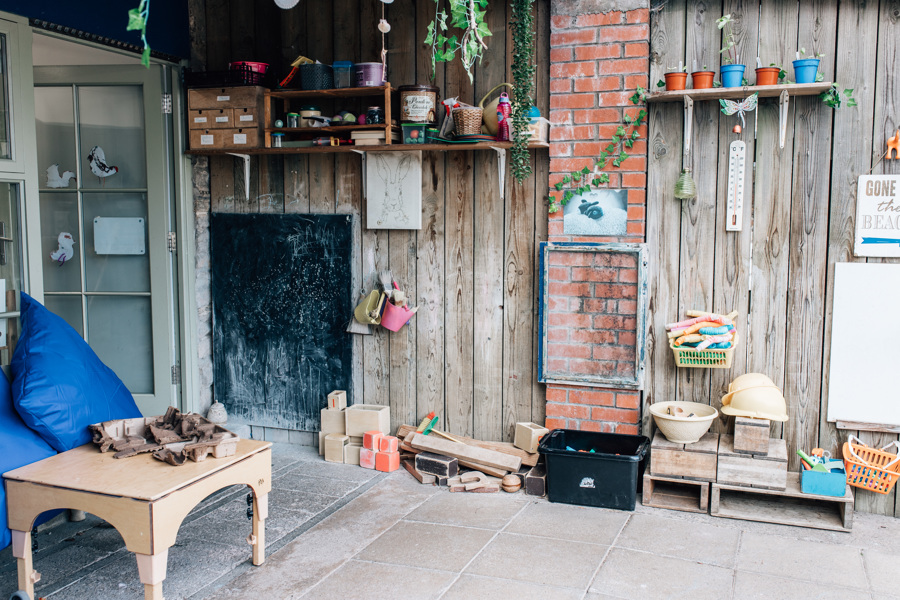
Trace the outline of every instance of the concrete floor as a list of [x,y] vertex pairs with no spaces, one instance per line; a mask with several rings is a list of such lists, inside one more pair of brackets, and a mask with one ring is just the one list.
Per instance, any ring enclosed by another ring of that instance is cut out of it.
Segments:
[[[403,469],[388,476],[356,467],[324,463],[313,448],[276,443],[273,454],[274,486],[267,526],[269,560],[261,568],[249,565],[245,491],[231,488],[208,499],[187,518],[170,553],[164,590],[167,600],[298,599],[366,599],[383,597],[460,599],[464,598],[565,599],[795,599],[900,598],[894,575],[900,562],[900,520],[857,513],[851,534],[746,522],[638,506],[634,513],[555,504],[521,494],[450,494],[446,489],[420,485]],[[43,575],[37,594],[52,600],[80,600],[91,598],[139,600],[143,597],[135,562],[114,529],[91,517],[81,523],[68,523],[40,534],[35,568]],[[15,565],[8,549],[0,553],[0,599],[16,589]]]

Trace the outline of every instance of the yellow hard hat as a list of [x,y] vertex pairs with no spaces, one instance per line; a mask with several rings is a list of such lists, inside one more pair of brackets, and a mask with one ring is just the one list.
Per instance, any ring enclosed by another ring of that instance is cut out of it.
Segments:
[[749,387],[730,392],[722,398],[723,405],[721,412],[728,415],[764,419],[783,422],[788,420],[786,408],[786,402],[781,391],[773,385],[766,385],[755,387]]
[[773,381],[766,375],[759,373],[749,373],[736,377],[729,385],[728,392],[732,392],[755,387],[763,387],[767,386],[772,387],[777,387]]

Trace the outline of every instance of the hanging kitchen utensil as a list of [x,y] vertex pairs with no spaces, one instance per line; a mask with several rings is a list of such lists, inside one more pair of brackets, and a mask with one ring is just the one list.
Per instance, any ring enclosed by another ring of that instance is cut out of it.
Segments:
[[726,207],[726,231],[741,231],[743,210],[745,183],[745,174],[746,170],[745,159],[746,143],[737,139],[729,147],[728,183]]

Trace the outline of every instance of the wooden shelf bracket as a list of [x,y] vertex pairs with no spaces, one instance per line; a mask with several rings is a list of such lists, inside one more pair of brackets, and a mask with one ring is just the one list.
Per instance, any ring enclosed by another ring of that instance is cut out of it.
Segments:
[[250,155],[246,154],[232,153],[230,152],[227,154],[243,159],[244,175],[244,181],[245,201],[249,203],[250,195],[249,181],[250,177]]
[[779,97],[779,139],[780,149],[783,149],[785,144],[787,120],[789,104],[789,94],[787,90],[782,90]]

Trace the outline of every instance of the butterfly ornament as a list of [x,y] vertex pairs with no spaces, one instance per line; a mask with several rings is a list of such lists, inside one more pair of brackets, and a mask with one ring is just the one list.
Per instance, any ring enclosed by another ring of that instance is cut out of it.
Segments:
[[741,127],[746,125],[744,113],[756,110],[758,102],[758,93],[755,93],[743,100],[738,102],[726,99],[720,99],[721,111],[728,116],[736,114],[740,115],[742,125],[735,125],[733,131],[736,133],[741,133]]

